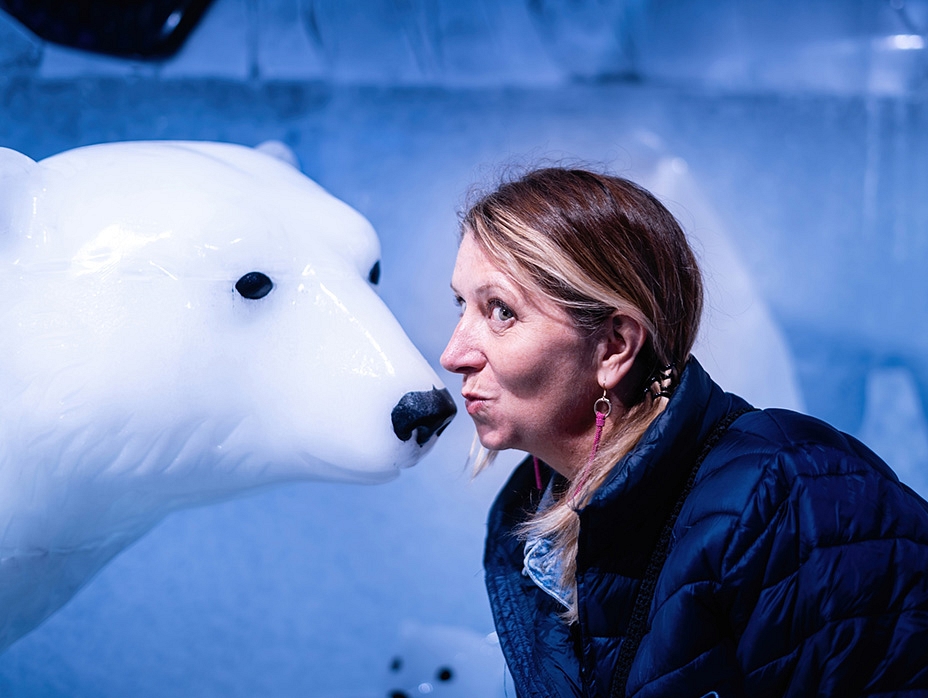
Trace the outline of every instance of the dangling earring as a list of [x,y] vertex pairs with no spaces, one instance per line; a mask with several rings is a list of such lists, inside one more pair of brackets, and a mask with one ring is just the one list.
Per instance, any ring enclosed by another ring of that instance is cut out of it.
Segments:
[[593,408],[595,418],[596,428],[594,436],[594,440],[590,456],[588,460],[588,466],[590,465],[597,454],[606,418],[611,414],[612,407],[605,388],[603,388],[603,395],[595,401]]
[[540,470],[540,465],[539,460],[537,456],[533,456],[533,462],[535,478],[536,485],[536,489],[541,490],[542,488],[542,482]]
[[595,417],[595,428],[594,439],[590,455],[582,473],[579,481],[574,491],[580,492],[588,479],[591,467],[598,450],[606,418],[611,414],[612,405],[607,395],[607,390],[603,386],[603,395],[594,402],[593,410]]

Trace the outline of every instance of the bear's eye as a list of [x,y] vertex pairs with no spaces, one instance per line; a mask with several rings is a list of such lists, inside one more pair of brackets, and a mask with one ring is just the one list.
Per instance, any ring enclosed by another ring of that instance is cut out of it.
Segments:
[[436,675],[438,680],[444,682],[450,681],[453,677],[453,671],[448,667],[441,667],[438,671]]
[[394,672],[398,672],[402,667],[403,663],[401,657],[397,656],[392,659],[390,666],[390,670]]
[[380,261],[377,261],[371,268],[368,276],[368,280],[372,285],[376,285],[379,283],[380,277],[381,272]]
[[248,299],[259,299],[264,297],[273,289],[273,283],[269,277],[261,272],[253,271],[244,275],[236,282],[235,287],[239,294]]

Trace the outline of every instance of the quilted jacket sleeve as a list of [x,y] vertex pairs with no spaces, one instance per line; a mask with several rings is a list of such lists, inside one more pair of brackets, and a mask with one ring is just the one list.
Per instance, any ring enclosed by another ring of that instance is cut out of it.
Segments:
[[736,654],[744,675],[747,696],[799,696],[924,695],[928,688],[928,507],[862,444],[833,430],[819,432],[817,423],[778,425],[774,415],[772,424],[785,430],[775,441],[757,444],[758,474],[754,491],[735,528],[725,557],[722,587],[730,591],[731,630],[738,639]]

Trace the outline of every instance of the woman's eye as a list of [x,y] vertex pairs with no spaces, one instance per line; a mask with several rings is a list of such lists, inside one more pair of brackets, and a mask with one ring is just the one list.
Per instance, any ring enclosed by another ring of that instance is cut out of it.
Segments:
[[507,322],[514,319],[514,314],[506,305],[499,302],[492,303],[492,305],[490,313],[493,320],[500,322]]

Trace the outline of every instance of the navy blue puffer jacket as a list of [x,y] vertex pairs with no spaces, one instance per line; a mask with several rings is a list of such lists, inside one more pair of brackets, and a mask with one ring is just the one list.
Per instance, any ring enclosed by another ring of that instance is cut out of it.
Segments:
[[[749,412],[738,418],[706,456],[674,527],[670,552],[658,577],[644,635],[628,676],[627,695],[641,697],[764,696],[928,696],[928,505],[899,480],[879,458],[859,442],[820,421],[793,412],[775,409]],[[560,696],[610,696],[616,663],[637,592],[659,534],[709,433],[728,413],[747,407],[742,398],[723,392],[692,358],[668,406],[582,511],[577,563],[578,623],[568,627],[558,617],[559,605],[522,574],[523,547],[512,530],[538,504],[531,461],[523,462],[500,493],[490,513],[485,563],[487,586],[500,640],[519,696],[549,698]]]

